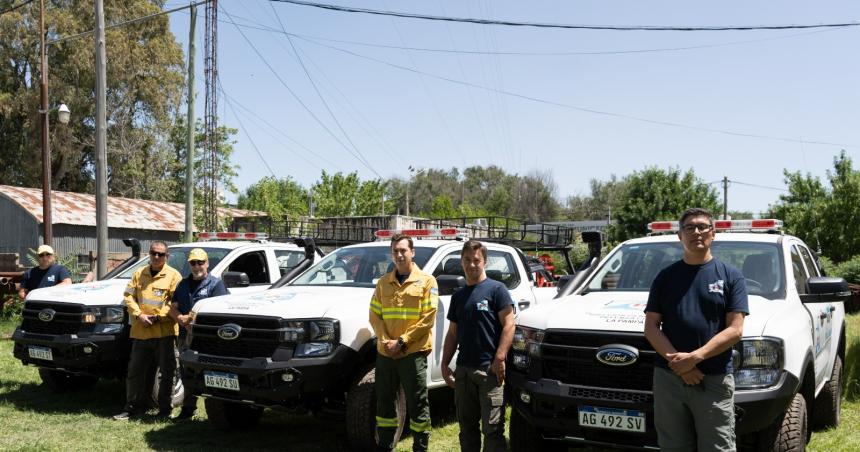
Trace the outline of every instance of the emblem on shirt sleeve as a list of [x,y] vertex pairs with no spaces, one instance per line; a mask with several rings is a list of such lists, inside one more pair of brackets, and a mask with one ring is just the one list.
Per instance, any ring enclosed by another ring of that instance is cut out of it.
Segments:
[[160,289],[153,289],[153,291],[152,291],[154,296],[159,297],[163,296],[164,292],[164,290]]
[[708,289],[710,293],[718,293],[722,295],[724,294],[724,281],[722,280],[717,280],[717,281],[713,283],[708,285]]
[[439,294],[438,288],[434,287],[430,289],[430,294],[436,296],[440,295]]

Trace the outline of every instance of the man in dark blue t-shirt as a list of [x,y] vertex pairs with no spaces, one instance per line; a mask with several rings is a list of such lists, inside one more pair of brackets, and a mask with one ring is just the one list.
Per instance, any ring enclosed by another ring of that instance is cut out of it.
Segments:
[[71,284],[71,277],[69,271],[62,265],[55,263],[55,257],[53,248],[48,245],[42,245],[37,249],[38,261],[38,266],[30,269],[25,272],[20,283],[18,294],[21,299],[25,299],[28,293],[35,289],[56,286],[54,285]]
[[679,236],[684,248],[683,259],[663,269],[652,283],[646,308],[645,335],[658,354],[653,374],[654,422],[661,451],[713,450],[736,451],[734,424],[734,384],[731,360],[731,348],[742,338],[744,317],[749,314],[746,285],[743,274],[737,269],[713,257],[709,248],[715,236],[712,215],[704,209],[693,208],[685,211],[679,221]]
[[[455,389],[457,415],[460,428],[459,436],[461,452],[477,452],[481,450],[481,427],[484,435],[484,451],[507,451],[504,435],[505,419],[503,389],[505,374],[505,360],[512,341],[514,329],[513,301],[505,285],[486,277],[487,248],[480,241],[470,240],[464,244],[461,254],[461,262],[466,278],[467,286],[453,294],[448,314],[449,328],[444,342],[441,369],[446,383]],[[459,348],[454,376],[449,366],[454,353]]]

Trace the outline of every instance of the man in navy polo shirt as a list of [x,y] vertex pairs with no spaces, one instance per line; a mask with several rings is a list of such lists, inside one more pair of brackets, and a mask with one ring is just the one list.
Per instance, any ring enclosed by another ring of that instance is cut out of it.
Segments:
[[[178,345],[181,352],[188,348],[187,332],[192,322],[191,311],[192,307],[200,300],[210,297],[230,294],[221,279],[208,274],[208,254],[202,248],[196,248],[189,251],[188,262],[190,266],[190,274],[179,282],[175,291],[169,315],[180,325]],[[186,393],[182,409],[175,419],[179,420],[190,419],[195,413],[197,402],[197,396]]]
[[39,288],[51,287],[56,285],[71,284],[71,279],[69,271],[62,265],[55,263],[55,256],[53,248],[48,245],[42,245],[37,249],[38,261],[38,266],[30,269],[24,273],[23,277],[20,284],[18,294],[21,299],[25,299],[28,293],[33,290]]
[[731,347],[742,338],[744,317],[749,314],[745,280],[741,271],[713,257],[710,250],[715,234],[712,215],[704,209],[692,208],[684,212],[679,221],[679,236],[684,248],[683,259],[662,270],[652,283],[646,308],[645,335],[658,354],[653,373],[654,421],[660,448],[664,451],[736,451],[733,375],[731,359]]
[[[506,286],[500,282],[487,278],[485,271],[487,260],[487,249],[480,241],[470,240],[464,244],[461,254],[461,264],[464,270],[467,286],[453,294],[448,315],[449,329],[444,342],[441,369],[446,383],[455,389],[457,415],[460,428],[459,436],[461,452],[479,452],[481,448],[481,434],[483,430],[484,451],[507,451],[507,446],[504,434],[505,417],[504,396],[505,360],[511,345],[514,331],[513,301]],[[454,353],[459,348],[454,376],[449,366]]]

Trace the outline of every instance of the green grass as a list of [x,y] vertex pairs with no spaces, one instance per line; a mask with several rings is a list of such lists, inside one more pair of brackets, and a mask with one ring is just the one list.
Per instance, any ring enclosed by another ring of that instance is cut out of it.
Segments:
[[[93,390],[56,395],[40,385],[37,369],[26,367],[12,357],[12,341],[0,339],[0,450],[31,450],[48,451],[93,449],[130,451],[149,450],[230,450],[243,449],[311,451],[345,451],[345,433],[342,420],[322,420],[307,415],[267,412],[257,428],[249,432],[226,432],[217,430],[206,421],[203,407],[192,421],[181,423],[159,422],[151,418],[129,421],[113,421],[110,416],[120,411],[124,401],[124,385],[118,381],[100,381]],[[845,400],[843,404],[841,425],[836,429],[814,433],[808,448],[813,451],[837,451],[860,450],[860,313],[848,317],[848,354],[845,365]],[[452,402],[437,394],[432,407],[434,414],[434,428],[431,438],[431,451],[459,451],[457,424],[451,411]],[[14,328],[14,321],[0,321],[0,337],[8,336]],[[406,438],[398,446],[397,451],[411,451],[411,439]]]

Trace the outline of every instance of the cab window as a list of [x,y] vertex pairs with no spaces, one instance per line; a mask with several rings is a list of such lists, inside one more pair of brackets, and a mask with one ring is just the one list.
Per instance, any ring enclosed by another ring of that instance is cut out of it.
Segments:
[[817,276],[821,276],[817,267],[815,264],[810,252],[807,248],[803,246],[799,246],[799,250],[803,261],[805,265],[810,277]]
[[266,257],[264,251],[253,251],[241,255],[232,262],[227,269],[227,271],[240,272],[244,272],[248,277],[251,285],[260,284],[271,284]]
[[807,273],[804,267],[802,259],[799,251],[797,245],[793,245],[791,248],[791,259],[796,288],[799,294],[806,294],[807,292],[806,282],[808,278]]
[[[512,289],[519,285],[520,281],[520,276],[515,263],[514,258],[511,254],[503,251],[495,250],[488,250],[487,261],[485,266],[485,270],[487,277],[503,283],[508,289]],[[462,266],[461,259],[461,251],[457,250],[444,256],[433,272],[434,277],[445,275],[465,276]]]
[[289,271],[296,267],[300,263],[304,260],[305,255],[303,251],[293,250],[275,250],[275,255],[281,277]]

